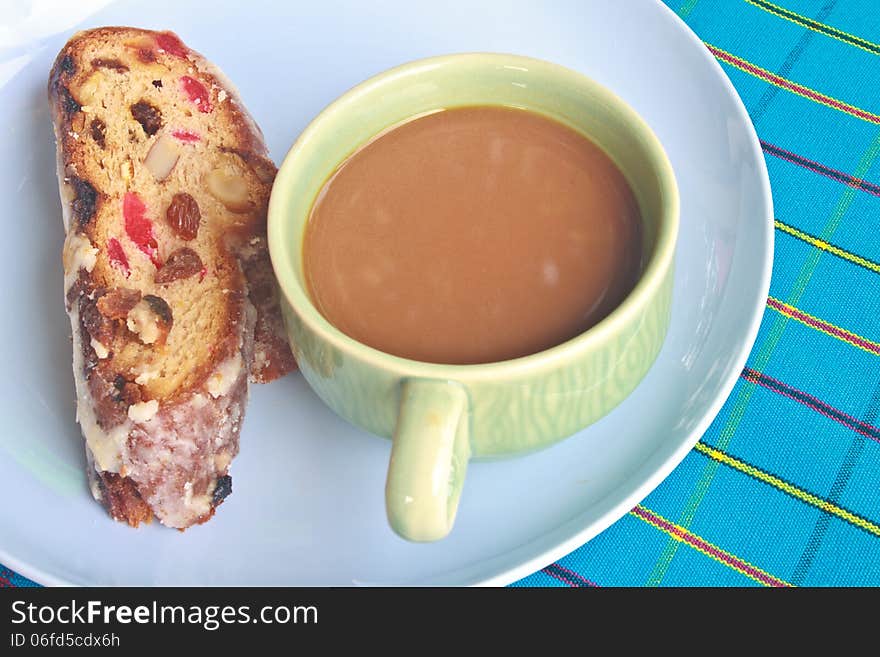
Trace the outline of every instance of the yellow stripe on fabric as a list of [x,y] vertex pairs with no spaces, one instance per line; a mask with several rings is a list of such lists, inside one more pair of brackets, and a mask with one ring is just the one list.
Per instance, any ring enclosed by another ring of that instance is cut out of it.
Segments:
[[[690,531],[642,505],[638,505],[630,514],[666,534],[673,540],[679,543],[685,543],[694,549],[721,564],[765,586],[774,586],[792,587],[793,585],[779,578],[735,555],[722,549]],[[636,511],[641,510],[657,518],[660,523]],[[747,567],[743,568],[732,562],[740,562]]]
[[836,39],[854,46],[875,55],[880,49],[880,45],[829,25],[815,20],[765,0],[758,2],[751,0],[744,0],[748,3],[772,14],[813,31]]
[[700,442],[694,448],[711,459],[735,469],[763,482],[802,501],[858,527],[880,538],[880,526],[847,510],[828,500],[822,498],[798,487],[772,474],[768,473],[738,459],[722,451]]
[[[727,449],[743,417],[757,386],[739,386],[739,393],[733,398],[730,413],[719,435],[717,446],[723,450]],[[712,458],[707,463],[677,523],[685,527],[690,525],[714,478],[720,463]],[[762,346],[755,353],[753,369],[762,374],[781,338],[790,318],[778,313]],[[786,303],[793,306],[797,305],[823,253],[822,249],[813,249],[805,261]],[[823,241],[829,241],[858,192],[855,188],[846,186],[830,218],[819,237]],[[656,586],[660,584],[679,546],[679,541],[668,540],[645,585]],[[880,152],[880,131],[878,131],[870,145],[861,158],[855,174],[860,178],[867,173]]]
[[830,253],[848,261],[866,268],[880,274],[880,264],[873,262],[820,239],[816,238],[778,220],[774,220],[774,224],[776,228],[801,240],[815,247]]

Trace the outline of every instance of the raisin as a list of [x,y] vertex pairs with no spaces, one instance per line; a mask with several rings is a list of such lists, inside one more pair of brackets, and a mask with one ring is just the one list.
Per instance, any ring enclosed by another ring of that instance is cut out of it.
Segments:
[[173,323],[172,311],[166,302],[160,297],[153,295],[144,295],[143,300],[148,303],[151,309],[158,317],[161,323],[168,326],[169,331]]
[[[108,363],[100,368],[93,364],[90,370],[86,371],[88,388],[95,405],[95,414],[98,425],[106,431],[111,429],[127,420],[127,406],[116,399],[119,395],[119,391],[114,385],[115,372],[111,369]],[[86,354],[86,360],[90,357]]]
[[198,233],[201,218],[199,204],[189,193],[182,192],[174,195],[166,213],[167,223],[180,238],[188,241],[196,238]]
[[139,61],[145,64],[149,64],[153,63],[157,61],[155,52],[151,49],[147,47],[141,47],[136,49],[136,55]]
[[81,106],[71,94],[67,87],[61,86],[58,91],[61,101],[61,107],[65,114],[66,118],[68,118],[80,110]]
[[212,503],[216,508],[227,497],[232,493],[232,479],[230,475],[224,475],[218,479],[212,496]]
[[111,320],[124,319],[132,308],[140,301],[141,297],[140,291],[126,288],[114,288],[102,296],[97,301],[97,308],[101,314]]
[[128,380],[119,373],[114,379],[113,384],[116,391],[113,395],[113,401],[122,402],[129,406],[138,403],[142,401],[142,393],[139,385]]
[[91,287],[89,280],[89,275],[84,269],[80,269],[77,277],[68,289],[65,296],[66,308],[68,311],[72,308],[74,303],[82,296],[87,294]]
[[95,118],[91,121],[90,128],[91,136],[101,149],[105,149],[106,125],[100,118]]
[[140,123],[145,133],[149,136],[154,135],[162,126],[162,116],[160,110],[151,104],[143,100],[139,101],[130,107],[132,117]]
[[158,284],[167,284],[177,280],[185,279],[200,273],[203,268],[203,264],[198,254],[188,247],[182,247],[169,255],[164,264],[157,272],[155,276],[155,282]]
[[59,67],[62,72],[72,76],[76,71],[76,64],[74,58],[69,54],[65,54],[59,63]]
[[[66,54],[57,60],[50,72],[48,90],[51,98],[58,100],[65,100],[65,95],[61,92],[66,91],[63,81],[69,80],[77,71],[77,66],[74,58],[70,54]],[[70,96],[69,91],[66,96]]]
[[80,297],[79,311],[81,323],[87,332],[89,337],[104,344],[108,344],[111,342],[115,332],[115,328],[113,322],[100,313],[95,302],[87,297]]
[[70,177],[69,182],[72,186],[74,190],[74,199],[71,205],[72,211],[80,226],[86,226],[94,216],[97,208],[98,200],[98,194],[94,186],[87,181],[77,177]]
[[106,68],[114,70],[120,73],[124,73],[129,71],[129,67],[117,59],[109,58],[97,58],[92,61],[92,66],[98,68]]

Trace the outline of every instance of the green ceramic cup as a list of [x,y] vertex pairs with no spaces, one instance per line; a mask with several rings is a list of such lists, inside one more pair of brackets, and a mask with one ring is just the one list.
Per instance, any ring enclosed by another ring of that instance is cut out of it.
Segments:
[[[303,375],[319,396],[340,416],[367,431],[393,440],[386,486],[386,511],[392,528],[405,539],[429,542],[446,536],[453,524],[469,460],[522,454],[548,446],[593,423],[614,408],[636,387],[656,358],[666,334],[670,312],[674,252],[680,206],[673,171],[659,141],[637,114],[613,93],[583,75],[554,64],[518,56],[498,54],[463,54],[424,59],[387,71],[353,88],[320,113],[292,146],[277,175],[270,202],[268,225],[271,258],[281,288],[286,328]],[[455,366],[416,362],[384,353],[349,338],[325,320],[308,297],[303,271],[302,240],[313,201],[329,176],[350,154],[388,127],[430,110],[474,105],[503,105],[531,110],[557,119],[588,136],[613,158],[629,180],[643,212],[645,266],[638,284],[621,305],[597,325],[574,339],[531,356],[491,364]]]

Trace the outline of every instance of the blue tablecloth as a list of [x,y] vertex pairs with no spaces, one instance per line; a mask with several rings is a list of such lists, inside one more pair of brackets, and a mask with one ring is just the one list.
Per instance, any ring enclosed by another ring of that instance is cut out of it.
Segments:
[[723,409],[692,452],[662,485],[624,518],[588,544],[516,585],[599,586],[726,586],[880,585],[880,315],[880,72],[880,2],[870,0],[666,0],[716,55],[742,98],[760,137],[769,171],[775,206],[776,246],[771,289],[760,332],[742,375]]
[[[554,564],[518,582],[517,586],[723,586],[880,585],[880,288],[880,58],[880,1],[872,0],[666,0],[716,55],[743,99],[761,140],[770,174],[776,212],[776,251],[770,295],[758,338],[745,368],[727,403],[695,449],[659,488],[609,530]],[[25,586],[33,583],[0,566],[0,585]]]

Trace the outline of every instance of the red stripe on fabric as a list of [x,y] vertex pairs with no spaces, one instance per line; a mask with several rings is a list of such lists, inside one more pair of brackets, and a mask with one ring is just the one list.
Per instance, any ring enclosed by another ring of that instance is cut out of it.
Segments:
[[823,104],[827,105],[858,117],[875,124],[880,124],[880,116],[853,106],[776,75],[738,57],[707,44],[707,48],[718,58],[741,68],[758,77]]
[[880,355],[880,344],[872,342],[850,332],[819,319],[809,315],[798,309],[783,303],[775,299],[770,298],[767,302],[768,305],[783,313],[791,316],[811,326],[831,334],[844,340],[858,345],[868,351]]
[[641,506],[636,506],[632,512],[647,521],[660,527],[669,533],[679,538],[684,542],[709,554],[714,558],[746,573],[751,577],[769,586],[778,587],[785,587],[786,583],[761,571],[739,558],[724,552],[697,536],[660,517]]

